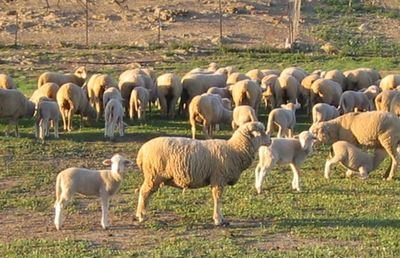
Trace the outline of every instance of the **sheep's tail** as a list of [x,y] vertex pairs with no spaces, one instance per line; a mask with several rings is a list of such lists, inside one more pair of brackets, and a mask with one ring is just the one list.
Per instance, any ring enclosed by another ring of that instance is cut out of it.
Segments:
[[272,134],[273,130],[274,122],[274,113],[271,113],[271,111],[268,117],[267,128],[266,133],[271,134]]
[[329,158],[333,158],[335,154],[334,151],[333,146],[331,145],[329,154]]
[[337,109],[339,112],[339,114],[344,114],[345,108],[346,104],[345,106],[345,102],[344,98],[341,98],[339,102],[339,107],[338,105]]
[[56,208],[56,206],[60,200],[62,189],[61,188],[61,176],[57,176],[56,185],[56,202],[55,200],[54,208]]

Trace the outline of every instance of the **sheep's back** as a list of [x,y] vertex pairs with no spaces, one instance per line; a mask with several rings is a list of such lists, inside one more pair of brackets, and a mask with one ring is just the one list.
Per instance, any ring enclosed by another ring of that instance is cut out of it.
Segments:
[[8,90],[6,89],[0,89],[0,116],[3,117],[11,117],[18,118],[24,116],[25,114],[27,103],[28,100],[26,98],[21,92],[15,89]]

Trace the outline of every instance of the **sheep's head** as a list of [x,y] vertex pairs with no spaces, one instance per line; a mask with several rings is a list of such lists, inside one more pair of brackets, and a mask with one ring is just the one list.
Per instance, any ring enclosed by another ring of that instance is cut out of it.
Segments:
[[121,174],[124,173],[126,165],[127,166],[129,166],[133,164],[133,162],[132,161],[127,159],[124,155],[119,154],[115,154],[111,159],[107,159],[103,161],[103,164],[111,167],[112,172],[115,173]]
[[259,146],[269,146],[271,143],[270,135],[265,133],[265,129],[264,125],[260,122],[248,122],[239,127],[239,128],[235,133],[237,132],[247,136],[250,137],[255,145],[257,145],[257,150]]
[[333,128],[330,128],[330,126],[328,123],[324,122],[314,123],[310,128],[309,131],[316,138],[318,142],[325,143],[329,143],[333,140],[335,140],[331,135],[332,132],[331,132]]
[[79,77],[83,79],[86,79],[87,77],[87,72],[85,67],[84,66],[80,66],[82,67],[77,68],[74,73],[77,77]]
[[296,98],[296,102],[295,104],[291,103],[283,104],[281,106],[282,108],[294,111],[295,110],[300,108],[301,107],[300,102],[299,104]]
[[310,131],[302,131],[298,136],[302,149],[306,149],[311,150],[311,149],[316,138]]

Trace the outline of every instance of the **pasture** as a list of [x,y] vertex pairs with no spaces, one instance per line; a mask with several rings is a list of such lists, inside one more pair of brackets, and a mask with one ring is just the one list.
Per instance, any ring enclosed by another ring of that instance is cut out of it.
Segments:
[[[69,133],[61,132],[59,140],[50,139],[43,144],[34,138],[33,119],[22,119],[20,125],[21,138],[4,137],[5,121],[1,119],[0,132],[0,161],[2,168],[0,175],[0,257],[52,257],[56,256],[69,257],[137,256],[176,257],[201,256],[230,257],[234,256],[247,257],[396,257],[400,255],[400,184],[398,179],[388,182],[382,180],[384,168],[388,167],[388,159],[365,182],[357,178],[345,179],[343,167],[335,166],[330,180],[323,179],[323,168],[330,146],[318,146],[302,167],[301,182],[302,192],[291,191],[291,173],[288,166],[275,168],[264,182],[264,193],[257,195],[254,186],[254,172],[256,161],[245,171],[237,184],[226,188],[223,203],[224,216],[232,223],[229,227],[214,227],[212,219],[212,201],[210,188],[184,191],[168,187],[162,188],[151,197],[147,221],[140,225],[134,218],[137,201],[135,190],[142,183],[142,176],[137,167],[130,168],[119,192],[113,197],[110,207],[111,230],[102,230],[100,224],[100,204],[97,199],[78,196],[68,206],[64,230],[56,231],[53,223],[54,213],[53,205],[55,198],[54,189],[57,172],[72,166],[103,169],[102,161],[117,152],[125,153],[134,160],[141,145],[148,140],[161,135],[190,137],[190,127],[187,119],[179,118],[171,121],[161,117],[158,110],[148,114],[145,122],[130,122],[125,136],[112,143],[103,139],[104,122],[86,125],[79,131],[77,116],[74,122],[75,130]],[[221,49],[205,56],[187,55],[183,61],[175,60],[153,64],[157,73],[172,71],[181,75],[192,68],[205,65],[212,61],[225,65],[236,65],[240,71],[247,71],[253,68],[281,68],[291,66],[300,66],[310,72],[316,69],[347,69],[361,67],[373,67],[385,74],[399,71],[397,57],[342,57],[313,54],[295,54],[271,52],[267,49],[243,50]],[[41,49],[30,47],[17,49],[2,48],[0,58],[12,56],[17,59],[29,53],[30,58],[41,61],[39,65],[6,63],[0,65],[0,69],[12,75],[21,90],[29,96],[35,88],[39,74],[46,70],[71,70],[80,62],[88,62],[88,72],[108,72],[116,78],[127,67],[121,64],[110,65],[90,64],[93,59],[110,61],[113,56],[128,55],[134,49]],[[309,128],[310,120],[302,110],[298,114],[296,133]],[[230,138],[231,128],[223,125],[221,130],[216,134],[216,138]],[[266,123],[266,113],[263,108],[259,117],[261,122]],[[168,50],[171,57],[174,50]]]

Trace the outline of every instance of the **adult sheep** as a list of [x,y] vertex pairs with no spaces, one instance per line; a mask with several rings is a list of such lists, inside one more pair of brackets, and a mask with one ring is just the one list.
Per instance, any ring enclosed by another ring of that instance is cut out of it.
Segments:
[[0,88],[5,89],[17,89],[17,87],[12,78],[12,77],[6,74],[0,74]]
[[339,105],[340,99],[342,93],[342,89],[340,85],[336,82],[328,79],[324,79],[320,78],[315,81],[314,82],[311,87],[311,93],[310,100],[311,106],[313,106],[317,103],[324,103],[338,107],[337,106]]
[[299,82],[294,76],[284,74],[279,76],[275,82],[274,88],[275,98],[275,103],[276,107],[278,107],[288,102],[295,104],[297,100],[300,83]]
[[29,100],[37,104],[42,97],[46,97],[54,101],[56,101],[56,95],[59,89],[59,85],[58,85],[54,83],[45,83],[39,88],[35,90]]
[[299,84],[308,74],[305,70],[299,67],[290,67],[283,70],[280,75],[290,75],[296,78],[298,80]]
[[255,81],[251,80],[244,80],[234,84],[231,88],[232,98],[234,103],[236,107],[242,105],[247,105],[251,106],[258,114],[258,108],[260,104],[262,95],[262,90],[261,88]]
[[15,89],[7,90],[9,89],[0,89],[0,118],[9,118],[9,123],[6,130],[6,136],[9,136],[10,125],[15,124],[15,136],[19,138],[18,125],[18,119],[24,117],[33,117],[35,110],[35,104],[27,99],[24,94],[19,91]]
[[105,91],[109,88],[114,87],[112,88],[117,88],[117,83],[110,75],[106,74],[93,74],[88,81],[87,86],[89,101],[92,106],[96,111],[96,120],[98,120],[103,112],[103,95]]
[[382,91],[388,90],[392,90],[396,88],[396,87],[400,85],[400,75],[391,74],[386,76],[380,81],[379,87],[380,87]]
[[310,103],[311,89],[312,84],[317,80],[321,78],[319,74],[315,73],[312,73],[304,78],[301,82],[299,88],[299,102],[305,107],[307,107],[307,113],[309,114],[312,108]]
[[76,113],[80,114],[81,120],[80,127],[82,124],[83,116],[87,117],[90,119],[96,117],[96,112],[90,105],[85,93],[83,89],[77,85],[72,83],[67,83],[62,85],[58,91],[56,97],[57,101],[63,121],[64,129],[66,131],[72,131],[72,119],[74,114]]
[[343,73],[346,78],[346,82],[347,82],[346,86],[346,90],[352,90],[356,91],[361,89],[366,88],[373,84],[372,78],[371,77],[367,71],[362,69],[357,69],[353,70],[349,70]]
[[158,89],[157,91],[161,109],[162,114],[166,115],[170,118],[174,118],[175,114],[175,107],[179,98],[182,93],[182,86],[180,77],[172,73],[167,73],[162,75],[157,78],[157,85]]
[[265,133],[265,129],[262,123],[256,122],[251,122],[243,125],[233,133],[232,137],[228,140],[196,140],[178,137],[159,137],[146,142],[140,149],[137,156],[137,164],[144,176],[144,181],[140,189],[136,216],[141,223],[144,219],[149,197],[158,189],[161,184],[167,185],[183,189],[192,189],[204,187],[210,185],[212,192],[214,203],[214,210],[213,217],[215,225],[229,225],[222,215],[222,207],[221,200],[224,188],[229,185],[234,185],[238,181],[243,170],[247,169],[251,164],[257,151],[260,146],[270,144],[270,137]]
[[378,111],[388,111],[389,113],[390,109],[391,103],[395,96],[399,95],[400,91],[400,88],[398,88],[394,90],[387,90],[383,91],[376,96],[375,101],[375,106]]
[[87,76],[87,72],[85,66],[80,66],[82,67],[77,68],[73,74],[71,73],[64,74],[55,72],[47,72],[43,73],[39,76],[38,83],[38,88],[39,88],[44,84],[50,82],[55,83],[58,85],[62,85],[68,83],[73,83],[81,87],[83,86],[86,80]]
[[245,75],[251,79],[252,80],[258,81],[260,83],[262,79],[264,76],[264,75],[261,70],[257,69],[251,69],[253,70],[249,70]]
[[335,69],[336,70],[330,70],[324,73],[323,74],[323,78],[328,79],[329,79],[338,83],[339,83],[342,88],[342,91],[345,91],[347,86],[347,82],[346,78],[343,73],[339,70]]
[[383,148],[388,154],[391,159],[391,165],[386,172],[385,176],[388,181],[394,178],[398,163],[396,158],[397,154],[396,149],[400,141],[400,120],[394,115],[390,113],[381,111],[370,111],[372,112],[349,113],[332,120],[315,124],[310,127],[310,131],[315,135],[320,142],[330,144],[337,141],[342,140],[346,141],[358,146],[362,146],[379,151]]
[[227,77],[227,82],[225,83],[229,86],[230,85],[232,85],[238,82],[243,80],[250,79],[250,77],[244,74],[237,72],[235,72],[231,74]]

